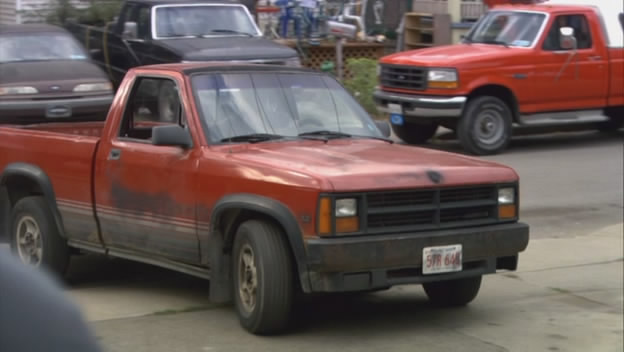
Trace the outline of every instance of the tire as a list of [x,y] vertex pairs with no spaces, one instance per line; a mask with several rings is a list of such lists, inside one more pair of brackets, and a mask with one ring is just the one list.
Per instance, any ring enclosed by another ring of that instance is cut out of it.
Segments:
[[23,263],[39,267],[44,267],[60,278],[64,276],[69,263],[70,251],[66,241],[60,236],[57,226],[51,211],[43,198],[39,196],[21,198],[12,209],[11,220],[10,247],[12,251]]
[[[234,298],[237,315],[242,326],[251,333],[260,335],[277,333],[283,330],[289,321],[293,304],[294,288],[294,280],[293,267],[288,246],[281,229],[269,222],[254,220],[249,220],[240,225],[236,234],[232,255],[233,265]],[[251,296],[248,291],[256,291]]]
[[443,307],[465,306],[475,298],[479,291],[482,279],[481,275],[476,277],[472,277],[452,280],[427,283],[423,283],[423,287],[430,301],[435,305]]
[[393,132],[397,135],[400,139],[409,144],[423,144],[425,143],[434,136],[438,128],[438,124],[419,124],[404,122],[404,125],[399,125],[391,124]]
[[457,133],[459,138],[460,143],[466,152],[476,155],[491,155],[499,153],[507,148],[511,138],[512,130],[512,113],[509,106],[505,102],[498,98],[490,96],[482,96],[470,100],[467,105],[463,115],[459,121]]

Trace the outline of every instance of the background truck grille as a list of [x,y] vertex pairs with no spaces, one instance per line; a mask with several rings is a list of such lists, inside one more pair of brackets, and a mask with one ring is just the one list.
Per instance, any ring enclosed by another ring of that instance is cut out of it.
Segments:
[[427,77],[428,73],[426,68],[407,66],[381,65],[380,82],[383,87],[416,90],[425,90],[427,87]]
[[367,216],[367,228],[369,233],[399,231],[415,231],[478,225],[493,223],[497,221],[497,186],[481,186],[477,187],[451,188],[382,192],[374,192],[366,194]]

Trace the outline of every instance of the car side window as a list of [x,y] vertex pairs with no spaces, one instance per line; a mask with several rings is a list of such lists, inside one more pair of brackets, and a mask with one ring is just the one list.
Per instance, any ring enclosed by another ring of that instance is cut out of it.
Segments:
[[152,136],[152,129],[156,126],[177,124],[186,129],[186,121],[181,104],[177,85],[173,80],[164,78],[140,77],[135,83],[127,104],[124,114],[120,130],[119,137],[150,141]]
[[570,27],[574,29],[574,34],[577,40],[577,46],[579,50],[592,48],[592,38],[587,18],[583,15],[579,14],[577,15],[561,15],[556,17],[551,26],[543,46],[543,50],[550,51],[555,51],[566,50],[561,47],[560,38],[560,28],[565,27]]
[[139,7],[137,18],[136,20],[137,24],[138,38],[140,39],[147,40],[151,38],[151,33],[150,12],[150,8],[146,6]]

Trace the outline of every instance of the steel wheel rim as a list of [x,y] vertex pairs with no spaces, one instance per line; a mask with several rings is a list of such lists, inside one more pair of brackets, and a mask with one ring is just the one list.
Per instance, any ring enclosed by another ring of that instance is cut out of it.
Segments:
[[504,120],[500,112],[490,108],[482,112],[476,117],[474,131],[478,141],[486,145],[493,145],[498,143],[502,140],[504,133]]
[[247,313],[251,313],[255,308],[257,301],[257,288],[258,284],[257,275],[257,269],[255,263],[255,256],[253,250],[249,244],[244,244],[239,253],[238,277],[239,295],[243,308]]
[[43,246],[40,228],[34,218],[30,216],[23,216],[17,224],[16,238],[18,257],[25,263],[37,267],[41,264],[43,252]]

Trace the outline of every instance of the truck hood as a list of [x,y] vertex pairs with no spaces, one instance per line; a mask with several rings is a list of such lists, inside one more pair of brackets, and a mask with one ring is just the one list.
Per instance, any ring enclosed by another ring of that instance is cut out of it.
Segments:
[[243,165],[291,171],[290,172],[315,178],[332,188],[324,191],[360,191],[440,186],[450,186],[512,182],[517,181],[518,177],[513,169],[496,163],[452,153],[369,140],[333,140],[326,143],[319,141],[262,143],[228,148],[229,157]]
[[220,61],[241,60],[264,59],[275,59],[282,60],[296,57],[297,53],[294,49],[284,46],[263,38],[255,37],[231,37],[200,38],[158,40],[162,45],[178,54],[183,60],[194,61]]
[[519,48],[509,47],[505,47],[501,45],[483,44],[456,44],[402,52],[384,57],[381,63],[403,65],[410,65],[433,66],[439,67],[444,66],[455,66],[459,64],[482,62],[486,62],[490,63],[509,56],[517,55]]

